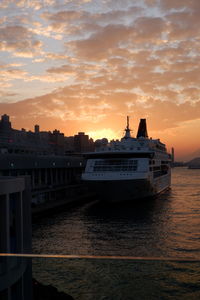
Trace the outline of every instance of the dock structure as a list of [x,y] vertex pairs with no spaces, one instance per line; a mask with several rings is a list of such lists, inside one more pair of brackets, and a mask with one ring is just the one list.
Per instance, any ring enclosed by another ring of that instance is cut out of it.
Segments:
[[70,201],[74,198],[80,195],[83,195],[85,187],[81,183],[81,174],[86,163],[82,157],[70,156],[44,155],[46,156],[28,155],[6,154],[0,154],[0,176],[15,176],[13,177],[30,176],[31,186],[32,207],[34,207],[45,203],[49,206],[55,206],[58,201]]
[[[22,254],[26,253],[31,254],[31,216],[30,203],[31,199],[30,190],[30,180],[29,176],[19,177],[0,176],[0,254],[4,253],[18,253]],[[30,259],[15,257],[0,256],[0,299],[14,300],[12,299],[21,300],[31,299],[32,287],[32,268]]]

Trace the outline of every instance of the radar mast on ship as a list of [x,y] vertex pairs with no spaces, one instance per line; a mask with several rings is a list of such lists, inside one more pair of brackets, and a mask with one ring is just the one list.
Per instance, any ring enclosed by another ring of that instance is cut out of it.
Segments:
[[129,127],[129,116],[127,116],[127,125],[125,129],[125,134],[124,138],[126,139],[131,138],[131,132],[130,134],[131,131]]

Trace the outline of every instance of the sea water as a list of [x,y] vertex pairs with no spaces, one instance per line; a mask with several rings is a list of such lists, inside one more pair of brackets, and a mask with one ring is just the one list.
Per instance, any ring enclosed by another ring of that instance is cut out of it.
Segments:
[[91,202],[77,208],[67,209],[60,213],[43,218],[33,225],[33,253],[67,255],[91,255],[91,259],[82,259],[52,258],[36,260],[33,264],[35,275],[44,283],[54,284],[59,290],[63,290],[77,299],[162,299],[200,299],[200,246],[200,170],[193,170],[185,168],[173,168],[171,189],[153,199],[132,203],[108,204],[99,202],[95,199]]

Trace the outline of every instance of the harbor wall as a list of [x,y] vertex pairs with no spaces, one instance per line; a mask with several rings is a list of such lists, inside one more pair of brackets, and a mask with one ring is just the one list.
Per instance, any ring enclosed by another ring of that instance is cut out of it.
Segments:
[[30,177],[31,188],[31,196],[32,214],[35,216],[43,214],[67,205],[68,206],[75,205],[83,201],[88,201],[91,196],[88,192],[87,188],[81,181],[81,174],[85,167],[85,162],[82,156],[68,156],[46,155],[44,156],[32,155],[2,154],[0,154],[0,176],[6,177],[8,176],[21,177],[26,176]]

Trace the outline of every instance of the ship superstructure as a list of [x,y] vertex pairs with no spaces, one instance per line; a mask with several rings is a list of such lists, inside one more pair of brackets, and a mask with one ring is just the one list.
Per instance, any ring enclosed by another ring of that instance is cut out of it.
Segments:
[[118,201],[131,200],[153,196],[169,188],[171,180],[171,167],[170,169],[171,156],[167,152],[165,144],[161,143],[159,139],[148,138],[146,119],[141,119],[140,122],[136,138],[131,137],[131,131],[129,127],[129,117],[127,117],[127,124],[124,137],[119,141],[112,141],[106,145],[103,145],[94,152],[88,153],[86,154],[87,162],[85,171],[82,175],[82,180],[86,181],[102,200],[114,202]]

